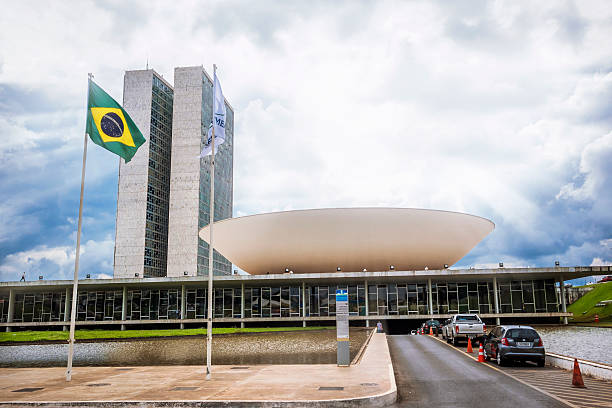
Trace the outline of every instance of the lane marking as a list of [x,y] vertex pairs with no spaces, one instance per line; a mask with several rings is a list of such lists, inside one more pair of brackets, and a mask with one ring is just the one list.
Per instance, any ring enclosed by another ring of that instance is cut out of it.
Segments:
[[[580,408],[580,407],[571,403],[535,386],[532,385],[527,382],[520,379],[486,362],[483,365],[490,368],[495,370],[527,386],[548,396],[570,407],[575,408]],[[427,336],[431,337],[461,354],[466,356],[477,362],[478,362],[477,358],[447,343],[443,340],[435,336]]]

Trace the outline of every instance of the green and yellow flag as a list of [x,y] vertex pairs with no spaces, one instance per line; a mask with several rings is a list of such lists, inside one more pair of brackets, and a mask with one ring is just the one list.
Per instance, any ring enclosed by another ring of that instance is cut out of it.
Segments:
[[110,96],[101,88],[90,79],[89,81],[88,100],[88,107],[86,132],[94,143],[118,155],[124,159],[126,163],[130,161],[138,149],[146,140],[126,111]]

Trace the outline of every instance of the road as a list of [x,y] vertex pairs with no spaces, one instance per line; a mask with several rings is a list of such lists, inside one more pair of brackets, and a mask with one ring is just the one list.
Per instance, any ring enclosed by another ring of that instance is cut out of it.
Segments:
[[484,407],[489,408],[568,407],[563,403],[481,363],[477,362],[460,352],[428,336],[393,335],[388,337],[388,342],[394,367],[399,397],[398,407],[466,407],[473,408]]

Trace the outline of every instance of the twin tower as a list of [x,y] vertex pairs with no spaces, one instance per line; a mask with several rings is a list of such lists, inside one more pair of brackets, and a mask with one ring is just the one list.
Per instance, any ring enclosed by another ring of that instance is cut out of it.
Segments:
[[[142,132],[146,141],[127,165],[120,159],[114,259],[114,278],[170,277],[208,275],[208,244],[198,237],[199,230],[209,224],[210,182],[210,157],[198,158],[212,118],[213,100],[213,82],[202,66],[174,68],[174,88],[153,70],[126,71],[124,79],[123,106]],[[215,221],[232,217],[233,199],[233,155],[234,115],[233,108],[225,101],[227,110],[226,141],[219,147],[215,163]],[[215,251],[213,270],[215,274],[231,274],[231,263]]]

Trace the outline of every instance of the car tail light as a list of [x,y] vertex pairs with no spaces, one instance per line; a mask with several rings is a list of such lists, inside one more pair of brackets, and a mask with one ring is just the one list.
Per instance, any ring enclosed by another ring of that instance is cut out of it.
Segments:
[[501,344],[506,346],[510,346],[509,345],[508,339],[504,337],[504,338],[501,339]]
[[483,323],[483,332],[486,333],[486,325],[487,324]]
[[539,338],[538,341],[537,346],[539,347],[543,347],[543,342],[541,338]]
[[459,326],[455,326],[455,329],[456,333],[459,333]]

